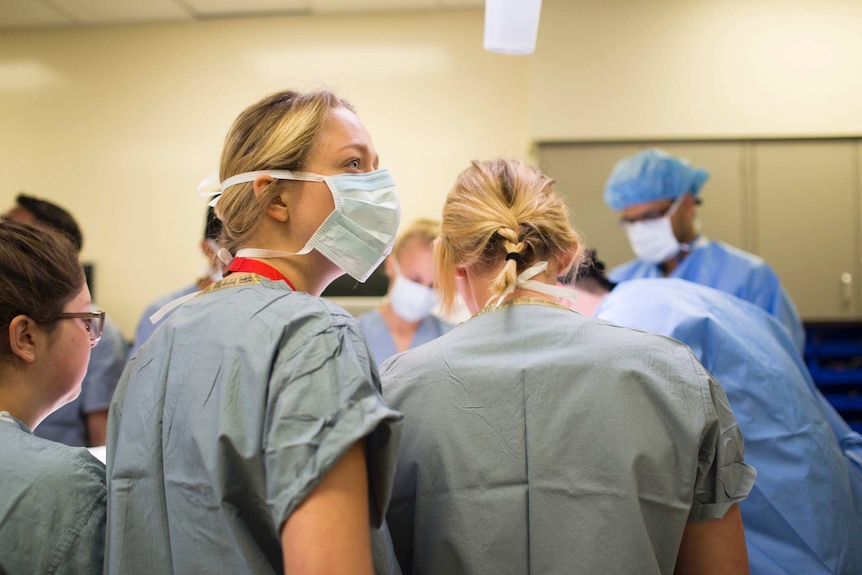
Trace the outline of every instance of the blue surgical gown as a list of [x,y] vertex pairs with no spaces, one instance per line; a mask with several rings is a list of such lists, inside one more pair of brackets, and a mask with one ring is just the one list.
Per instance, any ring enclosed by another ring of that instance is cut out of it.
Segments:
[[354,319],[346,311],[323,299],[291,290],[285,282],[248,275],[223,279],[175,310],[130,360],[117,388],[109,414],[107,459],[110,505],[107,533],[106,574],[195,573],[265,574],[283,571],[280,535],[283,524],[321,481],[342,455],[358,442],[365,440],[369,483],[370,530],[377,552],[375,563],[381,566],[387,547],[377,544],[380,523],[387,508],[400,436],[401,415],[383,404],[377,372]]
[[[694,244],[696,248],[682,260],[669,277],[687,280],[726,292],[757,305],[776,317],[787,329],[800,352],[804,349],[805,331],[795,306],[772,269],[759,257],[724,243],[702,238]],[[662,278],[663,273],[659,266],[639,260],[633,260],[612,269],[608,276],[610,280],[617,283],[638,278]]]
[[803,573],[807,575],[833,573],[862,574],[862,471],[850,458],[862,456],[862,437],[854,433],[819,393],[788,334],[776,320],[756,306],[719,291],[682,280],[668,279],[642,279],[621,283],[604,299],[595,316],[628,327],[670,336],[687,344],[724,388],[745,440],[745,460],[757,468],[757,480],[750,495],[741,505],[752,574]]
[[[368,312],[359,317],[359,325],[365,337],[374,359],[377,365],[381,365],[385,360],[397,353],[394,340],[379,310],[375,309]],[[428,315],[418,326],[410,345],[411,349],[433,340],[452,329],[451,325],[432,315]]]

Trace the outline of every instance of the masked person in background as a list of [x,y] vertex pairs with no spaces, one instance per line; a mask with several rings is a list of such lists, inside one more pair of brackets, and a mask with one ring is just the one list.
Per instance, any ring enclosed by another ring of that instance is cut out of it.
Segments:
[[691,281],[726,292],[757,305],[776,317],[785,327],[801,353],[804,348],[805,332],[795,307],[773,270],[759,257],[721,242],[708,239],[700,231],[696,213],[700,190],[710,175],[706,170],[693,168],[684,160],[657,149],[649,149],[618,161],[605,184],[604,201],[613,210],[621,213],[621,222],[637,259],[613,268],[608,275],[611,281],[618,283],[637,278],[672,277]]
[[815,574],[862,574],[862,436],[852,430],[816,388],[790,337],[776,319],[755,305],[718,290],[677,279],[634,279],[615,286],[605,278],[602,265],[591,256],[574,275],[574,285],[580,293],[570,307],[578,311],[616,324],[670,337],[687,344],[724,389],[745,439],[745,460],[757,469],[757,479],[748,497],[740,503],[752,574],[796,573]]
[[[73,446],[105,446],[108,410],[113,393],[126,362],[128,346],[120,328],[106,315],[99,347],[95,347],[90,355],[87,372],[81,387],[81,392],[75,400],[61,407],[44,420],[34,432],[37,436]],[[52,202],[21,194],[16,199],[16,205],[4,215],[4,219],[25,223],[60,233],[69,238],[80,254],[83,244],[83,235],[76,221],[69,212]]]
[[385,397],[405,415],[404,435],[388,519],[399,562],[405,574],[451,575],[551,573],[738,574],[748,572],[744,536],[737,502],[746,498],[756,473],[743,462],[743,442],[723,391],[682,343],[586,318],[559,303],[571,291],[556,287],[555,279],[580,259],[579,235],[570,227],[567,210],[549,178],[535,168],[515,161],[475,162],[459,176],[444,205],[440,239],[435,244],[436,280],[447,308],[459,292],[473,316],[433,342],[392,357],[381,368]]
[[194,283],[159,298],[149,305],[139,320],[133,345],[129,353],[134,354],[164,320],[167,314],[154,323],[150,318],[165,306],[178,299],[188,295],[202,290],[221,278],[223,266],[217,256],[219,249],[217,241],[221,232],[221,222],[215,215],[213,207],[209,207],[207,211],[207,219],[204,232],[204,236],[200,244],[201,251],[209,262],[206,270]]
[[387,300],[377,309],[363,314],[358,320],[376,363],[380,365],[391,356],[435,339],[451,329],[451,325],[433,315],[432,311],[438,301],[433,286],[433,241],[439,236],[439,222],[427,219],[418,219],[398,235],[391,255],[385,260],[386,274],[390,281]]
[[[344,273],[364,282],[390,251],[401,216],[392,176],[379,166],[372,139],[349,104],[327,91],[304,93],[286,91],[267,97],[246,109],[233,124],[222,151],[216,212],[223,225],[220,246],[234,256],[222,279],[178,306],[128,363],[110,408],[108,453],[109,520],[107,534],[106,573],[292,573],[371,574],[372,554],[377,573],[397,568],[384,553],[371,553],[388,503],[399,440],[401,415],[383,405],[377,373],[357,324],[346,311],[318,296],[329,283]],[[386,551],[386,540],[374,549]]]

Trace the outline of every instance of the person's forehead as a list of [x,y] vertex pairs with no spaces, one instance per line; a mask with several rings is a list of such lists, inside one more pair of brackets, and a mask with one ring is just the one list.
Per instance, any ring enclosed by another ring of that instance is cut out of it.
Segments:
[[34,214],[25,208],[17,204],[4,214],[4,219],[26,224],[33,225],[37,223],[38,221]]

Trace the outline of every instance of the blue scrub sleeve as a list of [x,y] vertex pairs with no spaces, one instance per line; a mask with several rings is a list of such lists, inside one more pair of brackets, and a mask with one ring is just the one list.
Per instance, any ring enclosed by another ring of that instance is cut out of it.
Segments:
[[276,360],[271,381],[271,391],[277,392],[265,431],[265,455],[267,494],[274,524],[279,529],[291,514],[322,480],[342,455],[358,441],[365,437],[369,485],[369,501],[372,525],[379,528],[389,502],[400,437],[402,415],[384,404],[380,390],[379,378],[369,359],[369,352],[355,325],[342,324],[330,327],[305,339],[301,346],[287,346]]
[[115,389],[124,368],[127,356],[127,345],[119,328],[110,318],[106,317],[101,340],[92,350],[85,377],[81,387],[81,410],[85,414],[108,410]]
[[695,522],[722,518],[734,503],[744,500],[752,488],[756,477],[756,470],[743,462],[744,445],[742,436],[725,393],[721,386],[709,375],[708,390],[704,389],[703,404],[707,423],[702,440],[698,458],[698,466],[694,489],[694,498],[688,521]]

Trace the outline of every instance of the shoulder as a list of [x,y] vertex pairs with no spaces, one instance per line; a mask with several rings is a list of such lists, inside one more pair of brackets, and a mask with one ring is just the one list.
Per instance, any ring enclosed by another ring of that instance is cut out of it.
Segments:
[[607,277],[614,282],[620,282],[645,275],[649,267],[654,267],[638,259],[634,259],[619,265],[610,270]]
[[5,466],[13,464],[9,457],[14,457],[16,472],[4,470],[4,484],[11,474],[21,480],[27,480],[40,496],[66,498],[69,493],[88,494],[97,497],[105,494],[105,466],[84,448],[72,447],[40,438],[19,430],[8,430],[3,426],[0,452],[4,452]]
[[700,249],[695,251],[696,254],[701,251],[703,256],[722,258],[728,263],[732,263],[752,269],[765,269],[771,271],[768,265],[762,258],[754,254],[720,241],[710,240],[707,245]]

